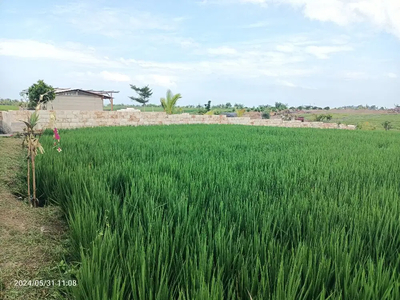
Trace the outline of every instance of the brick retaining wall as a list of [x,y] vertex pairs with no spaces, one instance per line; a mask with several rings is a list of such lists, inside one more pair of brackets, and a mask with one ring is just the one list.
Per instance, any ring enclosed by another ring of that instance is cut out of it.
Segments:
[[[53,111],[44,111],[39,111],[39,123],[37,127],[39,129],[51,127],[56,127],[60,129],[106,126],[130,126],[153,125],[192,124],[235,124],[259,126],[291,127],[306,128],[321,128],[342,129],[355,130],[355,125],[348,125],[332,123],[314,122],[289,121],[262,119],[252,119],[245,117],[229,118],[223,115],[191,115],[186,113],[182,114],[167,115],[163,112],[114,111],[81,111],[75,110]],[[0,130],[6,133],[15,133],[23,131],[24,123],[20,120],[25,120],[33,111],[6,111],[0,112]],[[52,121],[51,115],[55,115],[55,121]]]

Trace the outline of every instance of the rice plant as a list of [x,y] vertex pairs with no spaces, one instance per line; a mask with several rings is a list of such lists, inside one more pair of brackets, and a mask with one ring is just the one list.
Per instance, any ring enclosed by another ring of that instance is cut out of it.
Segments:
[[[376,132],[211,125],[173,125],[165,126],[82,129],[61,131],[63,138],[63,152],[47,152],[46,158],[37,157],[37,175],[40,181],[40,196],[60,205],[69,221],[73,260],[81,262],[77,274],[78,286],[69,290],[75,299],[281,299],[289,300],[310,299],[400,299],[400,177],[399,134],[395,132]],[[42,145],[52,146],[52,137],[50,133],[42,137]]]

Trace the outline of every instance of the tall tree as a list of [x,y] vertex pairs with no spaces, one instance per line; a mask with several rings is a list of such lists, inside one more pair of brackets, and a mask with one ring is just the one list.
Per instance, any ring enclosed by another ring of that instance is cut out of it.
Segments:
[[204,105],[207,112],[210,111],[211,107],[211,103],[210,99],[207,103],[207,104]]
[[244,104],[239,104],[241,103],[237,104],[239,103],[235,103],[234,106],[235,109],[243,109],[244,108]]
[[160,101],[162,106],[164,110],[167,114],[172,114],[174,111],[177,101],[181,98],[182,98],[181,94],[178,94],[180,93],[174,95],[171,91],[172,90],[168,90],[166,94],[166,98],[161,98]]
[[275,104],[275,108],[279,111],[285,110],[287,109],[287,105],[280,102],[276,102]]
[[134,85],[130,85],[131,89],[132,89],[137,93],[139,97],[132,97],[134,96],[128,97],[132,100],[137,102],[141,104],[145,107],[145,106],[149,101],[149,99],[152,95],[153,94],[152,89],[150,89],[148,85],[144,87],[141,88]]
[[32,108],[36,107],[39,103],[46,103],[55,99],[55,93],[54,89],[51,85],[47,85],[43,80],[38,80],[38,82],[34,84],[30,87],[26,93],[27,96],[29,100],[28,107]]

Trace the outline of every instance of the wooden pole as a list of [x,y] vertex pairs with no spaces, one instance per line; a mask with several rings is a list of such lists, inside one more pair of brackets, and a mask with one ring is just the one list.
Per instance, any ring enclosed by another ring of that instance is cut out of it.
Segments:
[[[31,195],[30,192],[30,157],[29,157],[28,156],[27,163],[27,176],[28,192],[28,200],[31,204],[32,207],[31,197],[29,196]],[[28,155],[30,156],[30,154],[29,143],[28,146]]]
[[33,206],[36,207],[37,207],[36,194],[36,187],[35,170],[35,155],[34,151],[30,151],[34,153],[31,153],[32,172],[32,176],[33,192]]
[[113,100],[112,93],[110,94],[111,96],[111,100],[110,98],[111,106],[111,111],[113,111]]

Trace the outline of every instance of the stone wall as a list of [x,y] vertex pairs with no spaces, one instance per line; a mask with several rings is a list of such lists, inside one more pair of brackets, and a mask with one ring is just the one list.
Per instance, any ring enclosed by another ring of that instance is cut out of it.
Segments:
[[[223,115],[191,115],[186,113],[182,114],[167,115],[166,113],[162,112],[119,111],[80,111],[76,110],[54,111],[48,111],[44,110],[39,112],[39,120],[38,129],[42,129],[50,127],[56,127],[60,129],[106,126],[130,126],[153,125],[192,124],[233,124],[263,126],[288,127],[309,128],[320,128],[347,129],[351,130],[355,129],[355,125],[348,125],[331,123],[290,121],[259,119],[251,119],[247,117],[243,117],[229,118]],[[6,133],[13,133],[22,132],[24,127],[22,120],[26,120],[33,111],[14,111],[0,112],[0,130]],[[55,115],[55,120],[51,118]]]

